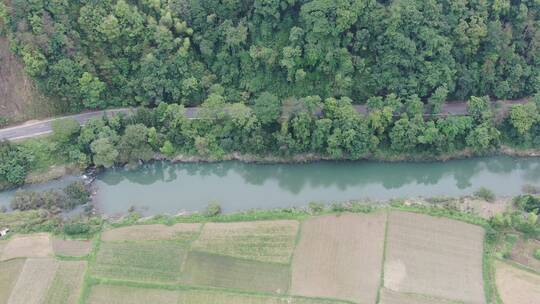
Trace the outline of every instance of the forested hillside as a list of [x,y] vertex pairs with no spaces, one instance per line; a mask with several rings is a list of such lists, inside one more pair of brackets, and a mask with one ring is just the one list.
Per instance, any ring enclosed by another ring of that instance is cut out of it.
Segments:
[[3,33],[12,38],[12,48],[24,61],[27,73],[34,77],[43,91],[69,101],[71,111],[112,106],[141,105],[156,105],[161,102],[193,105],[201,103],[211,93],[220,92],[227,102],[251,102],[266,92],[280,99],[318,95],[322,98],[348,96],[356,103],[364,103],[369,97],[395,94],[399,97],[418,96],[422,101],[436,103],[446,99],[465,99],[472,95],[503,99],[529,96],[540,89],[540,2],[536,0],[513,1],[509,0],[398,0],[394,1],[358,0],[173,0],[80,0],[4,0],[0,6],[0,24]]

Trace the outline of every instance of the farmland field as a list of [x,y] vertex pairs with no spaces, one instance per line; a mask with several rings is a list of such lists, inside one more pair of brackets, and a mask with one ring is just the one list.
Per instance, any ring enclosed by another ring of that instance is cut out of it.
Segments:
[[211,223],[205,224],[200,237],[194,242],[192,247],[196,250],[242,258],[257,260],[263,262],[271,262],[289,264],[294,248],[299,225],[299,221],[261,221],[257,222],[221,223]]
[[445,300],[437,299],[420,295],[403,293],[393,291],[383,288],[381,291],[380,304],[453,304],[456,302]]
[[83,278],[86,267],[86,261],[60,261],[54,278],[46,296],[44,304],[77,304],[83,282]]
[[48,290],[55,275],[59,265],[57,261],[53,259],[27,259],[20,274],[16,284],[11,293],[8,303],[11,304],[40,304],[44,302]]
[[526,240],[520,239],[513,247],[510,257],[513,261],[526,266],[540,273],[540,260],[534,257],[535,250],[540,250],[540,241],[530,239]]
[[453,220],[413,213],[399,212],[391,212],[388,221],[386,256],[384,268],[384,286],[391,290],[406,293],[411,293],[469,303],[485,303],[482,268],[483,240],[484,230],[480,227]]
[[90,241],[65,240],[53,239],[52,242],[52,246],[55,254],[57,255],[66,256],[81,257],[86,255],[90,253],[91,247],[92,245]]
[[25,263],[25,259],[16,259],[7,261],[0,262],[0,304],[7,303],[12,290],[14,287]]
[[97,256],[96,262],[92,269],[92,273],[97,276],[109,278],[151,282],[173,283],[178,281],[180,274],[182,263],[185,253],[185,249],[177,243],[172,241],[142,241],[140,242],[103,242]]
[[137,225],[112,229],[104,232],[102,236],[102,240],[107,241],[141,241],[166,240],[191,241],[196,238],[200,230],[201,224],[187,224],[182,223],[169,226],[157,224],[151,225]]
[[289,267],[286,265],[266,263],[194,251],[189,253],[186,263],[182,281],[186,284],[191,285],[208,286],[242,290],[247,291],[277,293],[282,294],[287,292],[289,284]]
[[6,260],[14,258],[23,257],[27,257],[40,258],[52,256],[53,252],[51,242],[48,234],[32,234],[34,235],[21,236],[17,236],[11,239],[4,248],[0,260]]
[[286,297],[265,296],[238,294],[230,292],[202,290],[173,290],[157,289],[139,288],[124,286],[102,285],[97,285],[92,287],[90,295],[87,304],[145,304],[149,303],[156,304],[254,304],[338,304],[343,303],[338,301],[313,299]]
[[[178,304],[336,304],[344,303],[371,304],[452,304],[456,303],[485,304],[482,272],[483,228],[457,221],[413,213],[381,210],[373,213],[344,213],[310,217],[300,221],[289,220],[219,223],[163,225],[138,225],[107,230],[95,242],[51,239],[48,234],[16,235],[4,244],[3,256],[11,259],[0,263],[0,294],[0,304],[86,304],[129,304],[133,303]],[[33,257],[24,261],[21,257]],[[496,273],[500,281],[501,272]]]
[[295,252],[292,267],[292,281],[291,294],[298,295],[316,297],[336,298],[361,303],[375,303],[380,279],[380,273],[382,266],[386,214],[382,212],[368,215],[344,214],[337,216],[331,215],[309,219],[302,225],[300,242]]
[[514,267],[504,262],[496,261],[496,282],[499,294],[504,304],[526,304],[537,303],[540,298],[540,275]]

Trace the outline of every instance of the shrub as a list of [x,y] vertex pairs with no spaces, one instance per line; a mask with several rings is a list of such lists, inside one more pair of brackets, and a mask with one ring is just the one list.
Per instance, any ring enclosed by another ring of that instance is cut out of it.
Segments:
[[63,227],[63,230],[65,234],[70,235],[78,235],[90,233],[91,228],[89,224],[77,222],[72,222],[74,223],[65,223]]
[[221,208],[219,204],[214,202],[211,202],[207,207],[204,212],[204,215],[208,217],[212,217],[221,214]]
[[71,209],[79,205],[85,204],[89,201],[90,197],[90,192],[86,188],[83,182],[77,181],[70,184],[63,189],[68,198],[68,203],[63,207],[66,209]]
[[540,197],[535,196],[526,194],[528,195],[524,195],[518,196],[514,198],[514,202],[515,206],[522,210],[526,212],[533,212],[537,214],[539,214],[540,210]]
[[323,212],[325,207],[323,203],[310,202],[308,206],[311,213],[316,214]]
[[538,260],[540,260],[540,248],[539,248],[535,250],[533,256],[534,254],[534,257]]
[[493,202],[495,199],[495,194],[491,190],[484,187],[482,187],[475,191],[474,194],[475,196],[483,199],[488,202]]

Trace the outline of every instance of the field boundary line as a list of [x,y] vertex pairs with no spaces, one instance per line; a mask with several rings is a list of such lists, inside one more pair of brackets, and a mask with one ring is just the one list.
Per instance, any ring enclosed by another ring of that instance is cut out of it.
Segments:
[[193,243],[200,239],[201,236],[204,228],[206,224],[206,222],[202,222],[204,223],[200,223],[200,225],[199,230],[197,235],[194,239],[187,242],[185,253],[183,255],[183,259],[180,267],[179,280],[180,282],[182,279],[189,254],[193,251]]
[[289,281],[288,292],[290,295],[290,293],[292,289],[292,285],[293,263],[295,254],[299,243],[300,243],[302,233],[302,229],[305,220],[298,221],[299,223],[297,233],[295,237],[295,239],[293,251],[290,258],[289,259]]
[[376,303],[380,303],[380,299],[381,291],[384,287],[384,268],[386,260],[388,232],[389,222],[389,214],[391,211],[387,209],[385,213],[386,213],[385,228],[383,245],[382,264],[380,276],[380,281],[379,286],[377,292]]

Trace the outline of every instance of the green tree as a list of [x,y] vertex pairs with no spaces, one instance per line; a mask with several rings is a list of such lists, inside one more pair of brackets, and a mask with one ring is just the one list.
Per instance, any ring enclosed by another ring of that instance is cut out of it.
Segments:
[[106,106],[106,104],[102,97],[103,92],[106,90],[106,85],[98,79],[98,78],[87,72],[84,72],[79,80],[80,90],[83,101],[83,105],[87,108],[94,109],[98,108],[102,108]]
[[519,135],[523,136],[528,133],[531,128],[539,119],[539,114],[535,103],[530,102],[524,105],[513,105],[510,111],[510,121],[513,127],[518,131]]
[[148,142],[148,128],[141,124],[136,124],[134,125],[130,125],[126,128],[125,132],[122,136],[117,146],[119,154],[118,159],[120,163],[128,163],[132,164],[141,161],[147,161],[151,159],[153,155],[152,149]]
[[91,150],[94,155],[93,157],[93,161],[96,166],[102,166],[106,168],[109,168],[113,166],[118,157],[119,153],[115,145],[110,138],[106,137],[102,137],[92,142],[91,146]]
[[74,143],[78,136],[81,128],[79,122],[73,119],[61,119],[59,120],[55,120],[51,123],[53,134],[53,138],[59,143],[63,145],[72,144]]

